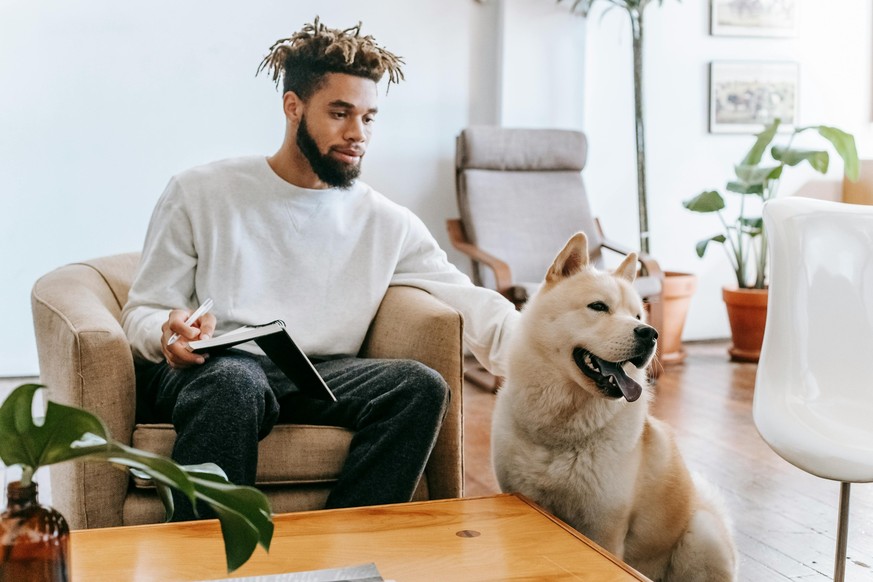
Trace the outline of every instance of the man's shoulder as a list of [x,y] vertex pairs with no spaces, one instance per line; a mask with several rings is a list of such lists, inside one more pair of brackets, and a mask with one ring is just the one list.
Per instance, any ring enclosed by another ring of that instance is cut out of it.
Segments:
[[362,189],[364,195],[373,208],[380,212],[404,217],[411,212],[408,208],[392,200],[387,196],[378,191],[369,185],[359,180],[356,183],[357,187]]
[[185,170],[175,175],[174,179],[181,182],[193,182],[216,179],[223,179],[236,175],[252,175],[258,173],[266,162],[264,156],[251,155],[223,159],[195,166]]

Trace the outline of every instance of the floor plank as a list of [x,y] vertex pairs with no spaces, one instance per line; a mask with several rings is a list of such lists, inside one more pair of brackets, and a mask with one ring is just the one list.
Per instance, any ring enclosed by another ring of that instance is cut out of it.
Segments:
[[[726,342],[691,342],[686,345],[688,356],[684,363],[666,368],[658,380],[652,413],[672,426],[680,448],[691,470],[699,474],[720,490],[733,520],[737,546],[741,556],[739,580],[743,582],[801,581],[816,582],[832,579],[838,509],[839,485],[807,474],[779,458],[758,435],[751,414],[756,365],[729,362]],[[491,494],[499,490],[491,466],[489,440],[494,394],[468,384],[465,389],[465,494],[470,496]],[[852,488],[851,511],[846,579],[850,581],[872,581],[873,574],[873,485],[856,483]]]

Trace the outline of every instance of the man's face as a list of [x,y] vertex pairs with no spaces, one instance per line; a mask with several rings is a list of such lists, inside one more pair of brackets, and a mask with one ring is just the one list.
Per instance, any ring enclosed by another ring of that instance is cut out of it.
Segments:
[[319,180],[331,187],[349,188],[360,173],[361,161],[371,136],[376,114],[377,91],[375,83],[368,79],[347,74],[331,73],[326,76],[323,84],[304,104],[297,130],[296,141],[298,147],[308,161]]

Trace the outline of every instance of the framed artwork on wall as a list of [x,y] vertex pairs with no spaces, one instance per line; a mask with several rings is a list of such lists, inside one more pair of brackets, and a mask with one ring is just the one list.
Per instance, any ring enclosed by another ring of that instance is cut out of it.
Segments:
[[711,0],[711,34],[715,36],[740,36],[785,37],[796,36],[800,0]]
[[715,61],[710,63],[709,133],[756,133],[778,116],[781,120],[780,131],[792,131],[797,122],[799,93],[799,65],[794,62],[723,62]]

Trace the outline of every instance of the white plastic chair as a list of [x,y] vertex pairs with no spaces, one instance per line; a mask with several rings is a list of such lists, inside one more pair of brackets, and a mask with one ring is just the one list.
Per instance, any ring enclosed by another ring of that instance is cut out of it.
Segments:
[[873,374],[870,367],[873,360],[873,207],[790,197],[769,201],[764,208],[764,220],[769,239],[770,273],[769,302],[765,333],[757,373],[753,407],[754,421],[761,436],[777,454],[800,469],[820,477],[841,482],[840,506],[834,579],[841,582],[845,575],[850,483],[873,482]]

